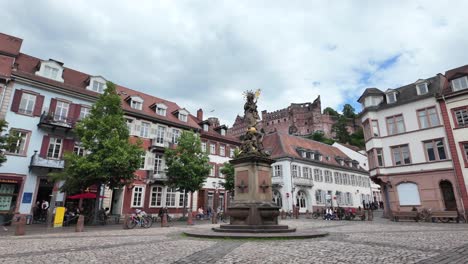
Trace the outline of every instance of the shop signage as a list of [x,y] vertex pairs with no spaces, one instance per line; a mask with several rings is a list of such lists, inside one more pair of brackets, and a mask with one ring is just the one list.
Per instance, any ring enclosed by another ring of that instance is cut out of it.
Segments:
[[65,207],[56,207],[55,210],[54,227],[62,227],[63,225],[64,216],[65,212]]
[[32,193],[30,192],[26,192],[23,194],[23,198],[22,203],[27,204],[31,203],[32,201]]

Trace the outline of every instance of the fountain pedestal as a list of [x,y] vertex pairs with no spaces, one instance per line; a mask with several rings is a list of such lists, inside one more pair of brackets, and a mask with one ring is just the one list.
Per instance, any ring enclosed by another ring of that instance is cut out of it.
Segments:
[[216,232],[228,232],[233,233],[237,232],[244,233],[275,233],[294,232],[296,228],[290,228],[286,225],[278,225],[278,217],[280,213],[280,207],[272,202],[271,173],[271,165],[275,160],[256,155],[252,155],[235,159],[230,161],[234,166],[235,174],[235,194],[233,204],[228,208],[227,213],[230,217],[230,224],[221,225],[219,228],[212,228]]

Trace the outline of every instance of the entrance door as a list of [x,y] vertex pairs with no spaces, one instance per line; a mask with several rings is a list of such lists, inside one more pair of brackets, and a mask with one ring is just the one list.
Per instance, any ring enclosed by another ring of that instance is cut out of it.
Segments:
[[302,213],[306,212],[307,208],[306,203],[306,196],[304,192],[300,191],[299,191],[296,196],[296,205],[300,206],[299,207],[299,211]]
[[453,190],[452,184],[448,181],[441,181],[440,183],[440,187],[442,194],[446,210],[451,211],[456,211],[457,209],[457,207],[455,197]]
[[122,213],[122,205],[123,193],[123,189],[114,189],[112,195],[111,214],[116,215],[118,215]]

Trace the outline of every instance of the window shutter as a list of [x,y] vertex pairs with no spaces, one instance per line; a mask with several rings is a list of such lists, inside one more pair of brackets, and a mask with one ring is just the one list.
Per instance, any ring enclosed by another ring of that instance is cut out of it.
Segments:
[[151,138],[155,138],[157,133],[157,129],[153,127],[151,127],[150,132],[150,136]]
[[16,113],[18,112],[21,99],[22,95],[22,90],[15,90],[11,107],[11,111]]
[[136,120],[134,122],[134,128],[133,135],[140,136],[141,126],[141,125],[140,121]]
[[50,138],[48,135],[45,135],[43,138],[43,139],[39,155],[40,157],[45,158],[47,154]]
[[49,113],[51,114],[55,114],[56,107],[57,103],[57,100],[54,98],[52,98],[50,104]]
[[40,95],[38,95],[36,96],[36,100],[35,102],[33,116],[41,116],[42,109],[44,100],[44,96]]
[[146,169],[148,170],[152,170],[150,171],[154,170],[154,162],[155,158],[153,154],[151,153],[148,155],[146,155]]
[[75,117],[76,104],[71,103],[69,106],[69,108],[67,118],[68,122],[74,122],[76,120]]
[[78,120],[80,116],[81,108],[82,106],[79,104],[74,104],[75,106],[75,110],[72,118],[74,122],[75,121]]
[[62,156],[63,154],[63,153],[68,152],[72,152],[74,148],[74,140],[72,139],[64,139],[63,142],[63,147]]

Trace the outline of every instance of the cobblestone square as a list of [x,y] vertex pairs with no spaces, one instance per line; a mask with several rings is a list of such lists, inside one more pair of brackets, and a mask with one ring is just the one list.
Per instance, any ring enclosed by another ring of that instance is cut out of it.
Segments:
[[0,237],[0,263],[6,263],[178,263],[468,263],[468,225],[451,223],[447,224],[436,223],[392,222],[377,217],[374,222],[348,221],[329,221],[305,219],[291,220],[283,220],[282,223],[301,229],[316,229],[331,232],[328,237],[317,239],[279,240],[268,240],[202,239],[189,238],[181,235],[182,231],[192,228],[206,229],[215,226],[206,224],[189,227],[182,225],[165,228],[155,227],[148,229],[125,230],[121,229],[88,229],[85,233],[63,232],[28,234],[23,237],[5,235]]

